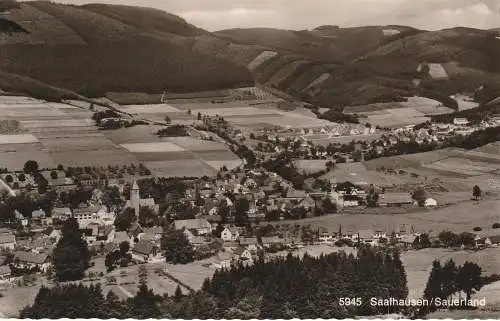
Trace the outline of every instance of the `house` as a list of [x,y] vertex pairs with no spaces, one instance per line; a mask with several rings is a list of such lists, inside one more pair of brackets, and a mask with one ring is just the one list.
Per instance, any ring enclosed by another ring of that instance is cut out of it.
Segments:
[[140,240],[132,249],[132,255],[136,258],[143,261],[149,261],[155,257],[158,253],[158,249],[153,243],[148,241]]
[[184,229],[191,230],[196,230],[199,236],[200,235],[206,235],[212,233],[212,225],[205,219],[189,219],[185,220],[176,220],[174,223],[175,229],[180,230]]
[[469,125],[469,122],[467,118],[460,118],[456,117],[458,118],[454,118],[453,123],[454,125],[459,126],[465,126]]
[[127,230],[127,232],[131,238],[137,238],[139,234],[143,232],[143,230],[139,223],[135,222],[131,224]]
[[36,220],[40,220],[44,218],[45,218],[46,212],[41,209],[36,210],[32,211],[32,219]]
[[115,230],[114,226],[99,226],[98,229],[97,234],[96,241],[103,243],[112,243],[114,239],[115,235]]
[[47,272],[51,265],[48,253],[37,253],[25,251],[18,251],[14,253],[13,266],[19,269],[39,269],[43,273]]
[[255,237],[241,237],[240,236],[239,241],[240,246],[245,247],[249,250],[252,251],[257,251],[258,249],[258,239]]
[[239,246],[233,253],[233,258],[237,260],[244,260],[242,261],[252,260],[252,256],[251,252],[247,249],[243,247]]
[[431,198],[427,198],[425,201],[424,206],[427,207],[434,207],[438,205],[437,201],[435,199]]
[[497,236],[490,236],[485,239],[484,243],[488,246],[499,246],[500,244],[500,235],[495,235]]
[[0,281],[5,281],[9,279],[11,275],[11,271],[9,266],[5,265],[4,266],[0,266]]
[[227,269],[231,267],[232,256],[231,253],[227,252],[219,252],[216,257],[215,262],[214,260],[213,266],[218,269]]
[[15,247],[16,243],[16,239],[14,235],[9,231],[7,230],[9,232],[0,232],[0,249],[6,249],[13,250]]
[[413,247],[415,240],[419,237],[415,235],[402,235],[399,239],[399,243],[404,246],[404,247],[409,248]]
[[201,217],[207,220],[211,225],[212,226],[212,230],[216,229],[218,225],[222,222],[222,218],[221,215],[220,215],[216,214],[218,215],[213,215]]
[[275,245],[280,245],[284,244],[284,240],[281,238],[277,236],[274,236],[270,237],[263,237],[261,238],[262,244],[265,247],[269,247]]
[[70,208],[68,207],[55,207],[52,211],[52,217],[53,219],[57,219],[63,221],[64,221],[72,216],[72,213]]
[[412,199],[411,195],[408,193],[384,193],[386,194],[381,194],[378,202],[380,207],[400,207],[409,206],[413,205],[414,201]]
[[84,227],[90,224],[108,225],[113,225],[115,214],[114,212],[109,212],[107,206],[82,206],[77,209],[73,209],[73,215],[77,220],[80,227]]
[[235,227],[230,226],[226,226],[222,232],[221,233],[221,239],[228,242],[232,241],[236,241],[238,240],[240,236],[239,229],[238,229]]
[[144,234],[147,234],[152,235],[155,240],[160,240],[164,232],[164,231],[163,227],[159,226],[153,226],[155,227],[148,228],[144,228],[142,229]]
[[307,193],[304,191],[302,190],[291,189],[287,190],[286,196],[285,198],[289,200],[294,200],[299,201],[304,199],[307,197]]

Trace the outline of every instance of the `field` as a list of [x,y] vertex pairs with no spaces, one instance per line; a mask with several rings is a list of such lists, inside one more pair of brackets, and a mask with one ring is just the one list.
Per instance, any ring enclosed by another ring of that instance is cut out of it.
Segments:
[[449,78],[448,77],[448,75],[445,69],[442,64],[434,63],[430,63],[428,64],[429,70],[429,74],[432,78],[437,79]]
[[[0,117],[7,118],[7,122],[17,124],[22,133],[7,135],[0,134],[0,163],[11,170],[21,170],[25,161],[35,158],[41,167],[51,168],[61,164],[68,166],[116,165],[142,162],[158,175],[171,176],[194,176],[213,175],[224,165],[230,169],[241,165],[241,160],[230,151],[227,145],[213,141],[207,141],[191,137],[159,138],[155,133],[164,126],[152,125],[143,125],[113,130],[101,131],[95,126],[91,112],[81,108],[79,100],[66,103],[50,103],[25,97],[0,96]],[[188,115],[186,111],[175,108],[165,104],[159,105],[129,105],[122,108],[125,112],[141,114],[145,117],[163,121],[164,116],[168,114],[174,119],[191,123],[197,119],[195,115]],[[242,109],[240,113],[251,113],[258,109],[249,106],[250,111]]]
[[277,55],[277,52],[271,51],[264,51],[261,53],[250,62],[247,66],[247,68],[251,71],[253,71],[259,66],[263,63]]
[[409,212],[401,214],[337,214],[314,218],[309,218],[298,221],[287,221],[286,224],[293,224],[297,223],[302,225],[311,224],[313,228],[324,227],[331,231],[337,231],[341,225],[343,230],[352,230],[354,231],[364,229],[385,230],[389,232],[393,230],[400,230],[404,225],[408,230],[412,225],[416,231],[426,232],[439,232],[443,230],[451,230],[455,232],[472,232],[473,227],[480,226],[485,234],[497,234],[499,232],[491,228],[492,224],[500,221],[500,215],[497,210],[500,205],[500,200],[494,199],[489,199],[477,203],[470,200],[447,206],[433,209],[426,209],[416,208]]
[[204,102],[191,102],[187,103],[171,102],[172,106],[180,110],[185,111],[191,110],[192,115],[196,115],[198,112],[204,115],[214,116],[218,115],[240,127],[256,129],[261,128],[272,128],[276,127],[287,128],[317,128],[332,124],[328,121],[319,119],[314,115],[306,114],[300,110],[284,111],[278,108],[278,101],[275,99],[263,99],[265,100],[245,101],[236,101],[216,104]]
[[430,120],[426,117],[431,115],[453,113],[452,109],[445,107],[438,101],[424,97],[416,96],[411,97],[408,97],[406,102],[377,103],[373,104],[356,106],[349,106],[344,109],[344,113],[351,114],[358,114],[358,115],[366,118],[366,122],[383,127],[401,127],[406,125],[417,124]]
[[326,169],[326,160],[298,160],[294,162],[294,164],[300,173],[304,172],[308,174],[317,172]]

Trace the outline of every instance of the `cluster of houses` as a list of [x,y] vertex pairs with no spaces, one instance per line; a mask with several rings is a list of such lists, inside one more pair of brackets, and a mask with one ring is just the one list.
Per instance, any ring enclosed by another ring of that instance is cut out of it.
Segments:
[[[364,189],[356,185],[349,182],[345,182],[341,183],[332,183],[332,190],[329,194],[330,199],[335,203],[338,209],[358,207],[366,203],[367,191]],[[407,192],[387,192],[382,190],[377,192],[379,196],[377,202],[377,207],[412,207],[418,205],[418,201],[413,198],[411,193]],[[426,207],[434,207],[438,205],[437,200],[431,197],[426,197],[423,205]]]
[[332,123],[332,125],[307,128],[293,128],[290,126],[286,126],[283,130],[282,128],[272,129],[266,129],[259,133],[268,135],[272,139],[280,138],[282,134],[293,134],[304,138],[317,135],[330,138],[337,137],[346,136],[369,135],[374,135],[377,131],[375,127],[360,124],[342,123]]

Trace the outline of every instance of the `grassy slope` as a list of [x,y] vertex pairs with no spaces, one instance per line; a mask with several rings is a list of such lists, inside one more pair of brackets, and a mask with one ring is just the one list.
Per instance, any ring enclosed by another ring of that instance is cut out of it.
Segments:
[[[81,7],[63,5],[45,2],[31,2],[27,7],[50,16],[70,29],[87,43],[79,45],[62,41],[48,45],[37,42],[3,46],[0,52],[0,70],[13,74],[17,74],[34,79],[47,84],[75,91],[89,97],[103,96],[107,92],[139,91],[151,93],[162,92],[165,88],[178,92],[236,87],[253,83],[250,73],[244,68],[222,60],[196,54],[189,47],[174,44],[166,40],[167,36],[150,35],[148,29],[140,29],[139,23],[133,26],[98,13]],[[127,8],[124,15],[130,18],[131,9]],[[145,15],[140,8],[137,16]],[[175,20],[178,27],[180,20]]]

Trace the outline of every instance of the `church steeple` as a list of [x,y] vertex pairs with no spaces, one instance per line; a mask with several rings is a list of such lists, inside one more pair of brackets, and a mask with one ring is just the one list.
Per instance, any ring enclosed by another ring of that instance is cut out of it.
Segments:
[[132,207],[134,208],[135,214],[138,218],[139,215],[140,197],[140,192],[139,187],[136,180],[134,180],[131,191],[130,202]]

